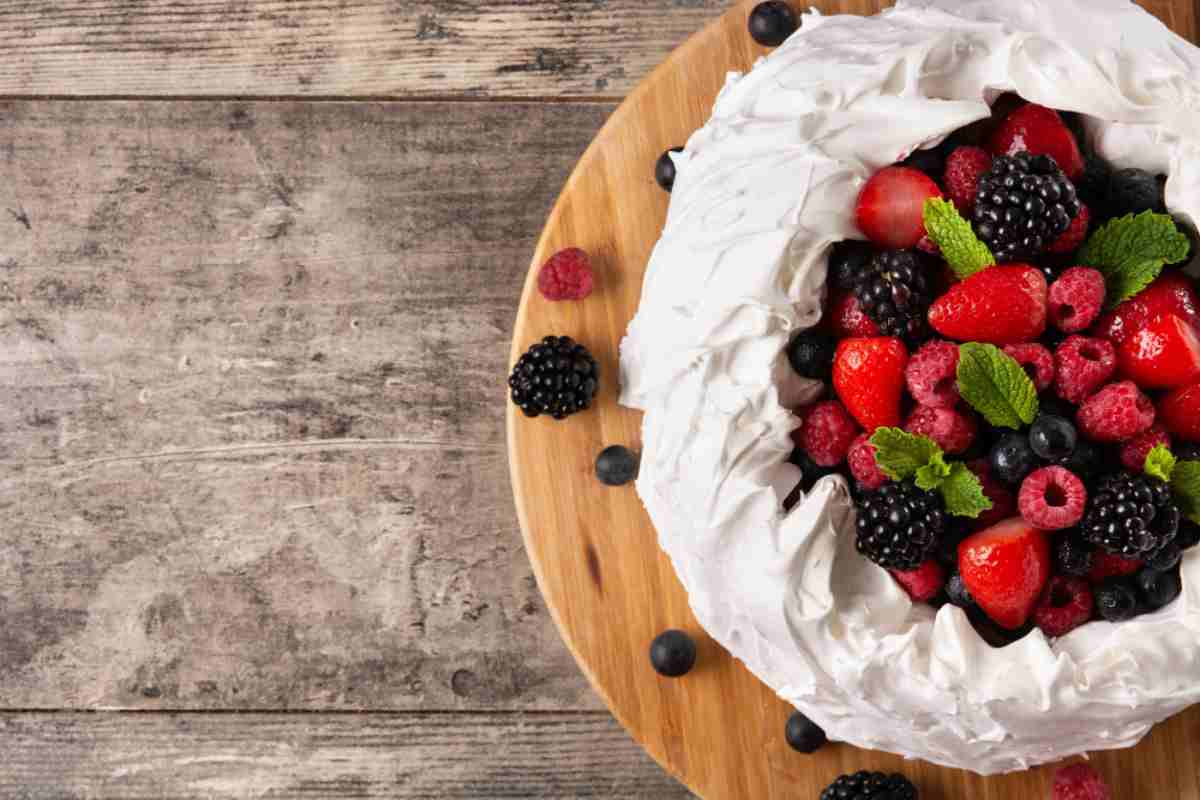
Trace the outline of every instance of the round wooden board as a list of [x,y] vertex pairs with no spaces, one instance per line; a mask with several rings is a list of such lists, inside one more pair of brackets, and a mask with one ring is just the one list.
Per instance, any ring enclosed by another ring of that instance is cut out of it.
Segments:
[[[526,418],[508,404],[509,456],[516,503],[526,545],[542,591],[570,650],[618,719],[657,761],[700,796],[712,800],[818,797],[821,789],[842,773],[865,769],[903,772],[918,784],[927,800],[1048,799],[1052,768],[990,778],[843,745],[830,745],[814,756],[799,755],[787,747],[782,732],[791,709],[702,631],[690,612],[687,600],[633,487],[606,488],[592,475],[595,456],[607,444],[640,447],[640,414],[616,404],[618,345],[637,308],[645,266],[665,219],[668,197],[653,181],[653,164],[663,150],[682,143],[705,121],[728,70],[745,70],[763,53],[744,32],[750,2],[743,2],[680,48],[619,107],[580,161],[547,222],[524,289],[513,340],[511,362],[544,335],[570,335],[585,344],[601,363],[602,387],[592,410],[563,422]],[[1119,798],[1200,800],[1200,707],[1161,725],[1136,749],[1095,754],[1094,759]],[[597,291],[583,303],[549,303],[536,292],[536,270],[552,253],[574,245],[590,252],[597,268]],[[681,680],[666,680],[653,673],[646,656],[650,640],[667,628],[687,629],[699,642],[698,668]],[[827,13],[874,13],[887,4],[876,0],[805,2]],[[1145,3],[1170,20],[1169,2]]]

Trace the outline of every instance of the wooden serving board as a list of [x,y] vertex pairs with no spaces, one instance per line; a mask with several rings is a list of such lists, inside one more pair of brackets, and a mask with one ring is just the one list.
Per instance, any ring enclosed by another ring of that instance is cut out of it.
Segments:
[[[682,46],[621,104],[582,158],[549,217],[526,282],[514,334],[511,362],[544,335],[570,335],[585,344],[602,364],[601,388],[593,409],[563,422],[526,418],[508,404],[509,455],[516,504],[529,555],[544,596],[570,650],[618,719],[657,761],[707,800],[812,798],[841,773],[865,769],[903,772],[932,800],[1047,799],[1053,769],[989,778],[844,745],[831,745],[811,757],[790,751],[782,732],[791,709],[702,631],[690,612],[687,600],[633,487],[606,488],[592,475],[595,455],[608,444],[640,448],[640,414],[616,404],[618,344],[636,310],[647,260],[665,219],[668,197],[653,181],[653,166],[661,151],[682,143],[705,121],[728,70],[746,70],[763,52],[746,34],[747,0]],[[1137,749],[1096,754],[1095,759],[1118,799],[1200,800],[1200,711],[1199,707],[1159,726]],[[542,300],[536,289],[536,271],[552,253],[573,245],[590,252],[597,268],[597,291],[583,303],[552,303]],[[687,629],[699,643],[698,668],[680,680],[662,679],[650,668],[647,653],[650,640],[667,628]],[[1147,0],[1143,4],[1185,35],[1195,37],[1196,10],[1191,0]],[[875,0],[805,1],[826,13],[874,13],[891,3]]]

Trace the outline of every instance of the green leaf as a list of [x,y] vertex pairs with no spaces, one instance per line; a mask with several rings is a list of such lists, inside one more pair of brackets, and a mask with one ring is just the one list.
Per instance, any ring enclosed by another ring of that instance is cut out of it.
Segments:
[[1177,461],[1167,446],[1158,444],[1148,453],[1144,463],[1144,472],[1148,475],[1170,483]]
[[957,516],[977,518],[979,514],[992,508],[992,503],[984,493],[978,477],[962,462],[953,462],[950,466],[949,475],[941,482],[940,490],[948,513]]
[[1139,293],[1160,274],[1165,264],[1173,264],[1186,259],[1190,248],[1187,236],[1179,230],[1169,215],[1147,211],[1137,215],[1129,215],[1110,221],[1092,235],[1079,253],[1077,262],[1098,269],[1106,278],[1106,305],[1110,308]]
[[940,456],[941,450],[936,443],[926,437],[910,434],[898,428],[881,427],[870,437],[870,443],[875,447],[875,460],[880,469],[890,478],[898,481],[907,479],[913,476],[936,456]]
[[964,279],[996,263],[995,258],[987,246],[976,235],[970,223],[960,215],[953,203],[939,198],[928,198],[925,203],[923,211],[924,222],[927,234],[938,246],[944,258],[959,279]]
[[926,491],[932,491],[938,488],[952,473],[951,465],[947,464],[942,453],[938,451],[930,459],[928,463],[918,469],[915,474],[915,484],[920,488]]
[[1036,387],[1021,365],[994,345],[971,342],[960,346],[960,357],[957,369],[957,381],[961,397],[993,425],[1018,429],[1024,424],[1031,424],[1039,411]]
[[1200,523],[1200,461],[1182,460],[1177,463],[1171,477],[1171,486],[1174,497],[1182,513],[1194,522]]

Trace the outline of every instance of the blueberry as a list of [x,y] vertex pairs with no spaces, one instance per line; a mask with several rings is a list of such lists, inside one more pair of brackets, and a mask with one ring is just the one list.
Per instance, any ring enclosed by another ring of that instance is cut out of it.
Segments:
[[694,640],[685,632],[678,630],[667,630],[654,639],[650,647],[650,661],[656,672],[666,677],[680,677],[688,673],[695,665],[697,650]]
[[791,748],[802,753],[810,754],[816,751],[826,744],[827,738],[824,730],[813,722],[803,714],[797,711],[788,718],[785,728],[785,739]]
[[1112,622],[1118,622],[1127,620],[1136,616],[1139,610],[1138,598],[1133,586],[1125,579],[1115,578],[1104,581],[1095,591],[1094,598],[1097,611],[1103,619]]
[[1172,570],[1179,565],[1182,558],[1182,550],[1176,543],[1172,542],[1162,547],[1146,560],[1145,565],[1147,570],[1158,572],[1166,572]]
[[835,348],[835,343],[832,337],[813,330],[798,333],[788,345],[787,352],[788,359],[793,369],[801,376],[812,379],[826,381],[830,379]]
[[1135,168],[1130,168],[1115,171],[1109,179],[1105,201],[1108,213],[1115,217],[1141,213],[1145,211],[1165,212],[1164,186],[1157,176],[1147,171]]
[[1146,609],[1150,611],[1159,610],[1174,601],[1182,593],[1182,583],[1179,571],[1176,569],[1160,572],[1148,569],[1144,569],[1135,576],[1135,581]]
[[781,44],[798,29],[800,23],[795,13],[788,3],[777,0],[770,0],[758,4],[751,12],[748,23],[749,32],[754,41],[763,46],[775,47]]
[[873,248],[866,242],[847,240],[834,245],[830,252],[828,264],[828,282],[838,289],[849,290],[855,287],[864,273],[869,267],[874,254]]
[[620,486],[628,483],[637,477],[639,466],[639,456],[629,449],[619,445],[614,445],[603,449],[596,459],[595,468],[597,478],[603,483],[610,486]]
[[1105,449],[1098,444],[1086,439],[1079,439],[1073,452],[1067,457],[1058,461],[1058,465],[1067,469],[1085,481],[1102,472],[1106,463],[1112,463],[1109,458],[1117,458],[1116,454],[1106,454]]
[[676,178],[676,168],[674,162],[670,156],[671,153],[683,152],[683,147],[675,147],[663,153],[658,159],[655,166],[655,179],[659,186],[667,192],[671,192]]
[[969,609],[973,607],[975,603],[960,573],[956,571],[952,574],[947,582],[945,589],[950,603],[960,608]]
[[1031,427],[1029,434],[1030,447],[1037,456],[1048,461],[1059,461],[1067,458],[1074,452],[1078,439],[1075,426],[1068,420],[1060,416],[1045,414],[1038,417]]
[[993,475],[999,480],[1014,485],[1018,484],[1038,466],[1038,459],[1031,446],[1027,436],[1014,432],[1003,437],[993,446],[989,455],[989,462]]

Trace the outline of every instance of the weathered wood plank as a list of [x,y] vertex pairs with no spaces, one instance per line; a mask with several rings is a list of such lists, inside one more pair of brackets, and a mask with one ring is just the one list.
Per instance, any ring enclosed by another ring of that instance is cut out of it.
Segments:
[[126,800],[292,798],[343,800],[350,798],[489,798],[579,798],[681,800],[692,796],[659,769],[606,714],[269,714],[62,714],[0,715],[0,795],[13,800],[45,800],[49,798],[122,798]]
[[0,210],[0,329],[0,682],[0,705],[12,708],[601,708],[559,640],[541,601],[517,531],[505,465],[502,423],[507,342],[534,235],[572,164],[611,108],[601,105],[39,102],[0,103]]

